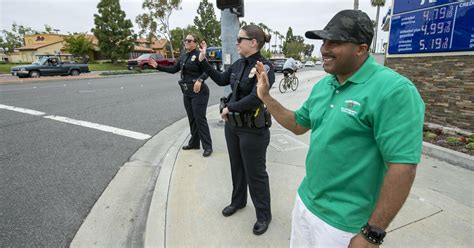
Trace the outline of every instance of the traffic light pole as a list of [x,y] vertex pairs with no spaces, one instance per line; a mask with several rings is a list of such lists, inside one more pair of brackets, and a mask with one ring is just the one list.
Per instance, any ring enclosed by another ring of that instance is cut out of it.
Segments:
[[[236,14],[231,13],[230,9],[226,9],[221,11],[221,29],[222,51],[222,55],[224,70],[228,69],[230,65],[240,58],[236,46],[236,42],[240,26],[239,20]],[[224,88],[224,95],[227,96],[231,91],[230,85]]]

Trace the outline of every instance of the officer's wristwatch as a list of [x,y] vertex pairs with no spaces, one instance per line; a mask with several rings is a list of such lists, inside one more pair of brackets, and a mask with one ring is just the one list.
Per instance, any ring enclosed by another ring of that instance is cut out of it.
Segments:
[[380,228],[376,227],[377,226],[369,225],[367,222],[361,229],[361,233],[364,238],[369,242],[376,245],[381,245],[383,242],[384,237],[386,236],[386,232]]

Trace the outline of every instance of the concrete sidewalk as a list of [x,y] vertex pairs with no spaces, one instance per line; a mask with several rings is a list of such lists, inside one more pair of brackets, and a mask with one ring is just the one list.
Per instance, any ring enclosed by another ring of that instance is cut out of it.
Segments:
[[[291,228],[291,215],[297,188],[305,173],[305,160],[309,142],[309,133],[297,137],[274,122],[271,130],[271,140],[267,155],[267,169],[270,179],[272,211],[273,219],[267,232],[259,237],[252,234],[252,227],[256,220],[254,208],[249,197],[247,206],[230,217],[222,216],[221,211],[230,201],[232,187],[229,162],[224,138],[223,123],[220,123],[217,106],[208,108],[208,118],[213,139],[214,153],[208,158],[202,157],[202,150],[183,151],[179,148],[189,138],[183,135],[175,141],[167,156],[163,160],[148,214],[145,232],[144,247],[227,247],[231,246],[250,247],[288,247]],[[407,201],[399,214],[389,228],[384,247],[474,247],[473,236],[474,210],[473,171],[451,165],[424,155],[419,166],[417,178]],[[280,94],[275,86],[271,93],[289,109],[297,109],[306,98],[312,86],[325,72],[299,72],[300,86],[296,92]]]

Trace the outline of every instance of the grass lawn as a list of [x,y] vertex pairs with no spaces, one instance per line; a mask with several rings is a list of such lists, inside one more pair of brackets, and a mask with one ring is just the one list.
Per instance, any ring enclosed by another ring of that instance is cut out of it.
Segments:
[[90,70],[93,71],[108,71],[123,70],[127,70],[127,64],[125,63],[118,63],[114,65],[115,64],[109,63],[105,63],[101,64],[95,63],[89,63],[88,65]]
[[[123,70],[127,70],[127,64],[125,63],[119,63],[115,64],[107,63],[100,64],[96,63],[92,63],[88,64],[90,70],[93,71],[110,71]],[[1,64],[0,62],[0,73],[5,74],[10,74],[10,68],[14,66],[21,65],[19,64]]]
[[16,66],[16,64],[6,64],[0,63],[0,73],[5,74],[10,74],[10,68],[14,66]]

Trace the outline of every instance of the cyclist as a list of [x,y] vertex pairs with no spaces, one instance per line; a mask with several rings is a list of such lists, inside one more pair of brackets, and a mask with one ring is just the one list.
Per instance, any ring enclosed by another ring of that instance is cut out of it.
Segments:
[[291,57],[284,62],[283,69],[284,77],[288,77],[289,75],[293,75],[296,71],[298,67],[295,60]]

